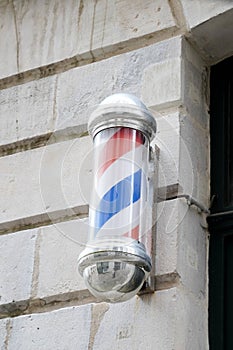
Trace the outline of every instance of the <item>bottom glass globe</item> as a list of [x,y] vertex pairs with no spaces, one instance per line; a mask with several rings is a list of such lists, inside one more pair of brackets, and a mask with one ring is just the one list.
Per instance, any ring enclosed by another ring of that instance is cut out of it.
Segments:
[[129,238],[119,239],[113,238],[111,239],[100,239],[89,243],[79,256],[78,261],[78,271],[84,279],[86,285],[90,292],[100,300],[114,303],[125,301],[135,296],[142,287],[143,283],[149,275],[152,267],[150,258],[147,253],[143,244],[136,240]]
[[133,297],[141,288],[148,274],[143,268],[134,264],[127,262],[123,261],[114,261],[110,260],[110,261],[97,262],[85,268],[83,272],[83,276],[85,283],[87,287],[93,295],[102,300],[112,302],[112,303],[125,301]]

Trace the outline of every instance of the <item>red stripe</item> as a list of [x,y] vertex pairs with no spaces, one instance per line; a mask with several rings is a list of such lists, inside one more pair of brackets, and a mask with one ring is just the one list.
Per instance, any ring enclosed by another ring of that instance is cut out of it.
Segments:
[[144,143],[144,137],[142,133],[134,129],[128,128],[123,127],[118,130],[107,142],[101,153],[102,153],[102,157],[100,157],[100,166],[98,170],[98,176],[100,177],[107,169],[112,164],[119,158],[133,149],[140,146]]
[[125,237],[129,237],[134,239],[137,240],[139,239],[139,225],[138,225],[132,229],[124,234],[122,235]]

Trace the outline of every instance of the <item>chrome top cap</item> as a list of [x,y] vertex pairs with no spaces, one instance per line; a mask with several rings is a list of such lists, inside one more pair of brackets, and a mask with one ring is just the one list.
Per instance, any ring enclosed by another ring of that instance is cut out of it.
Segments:
[[107,128],[114,127],[122,127],[120,126],[128,127],[139,130],[145,134],[150,141],[154,138],[156,131],[156,122],[153,116],[142,102],[135,96],[131,94],[119,93],[110,96],[103,100],[94,112],[90,116],[88,124],[88,128],[90,135],[94,138],[97,133]]
[[117,93],[112,95],[111,95],[104,99],[100,104],[101,106],[104,105],[114,104],[119,105],[117,104],[126,105],[132,105],[138,107],[142,109],[147,110],[146,106],[142,103],[142,101],[132,94],[122,93]]

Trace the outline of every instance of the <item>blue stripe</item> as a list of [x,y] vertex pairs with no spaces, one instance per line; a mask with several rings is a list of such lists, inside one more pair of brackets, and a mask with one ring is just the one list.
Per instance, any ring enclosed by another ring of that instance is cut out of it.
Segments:
[[141,186],[141,175],[142,171],[140,168],[138,171],[131,175],[125,178],[112,187],[103,197],[100,202],[99,206],[95,213],[95,222],[96,234],[100,228],[112,217],[122,210],[138,200],[140,198]]

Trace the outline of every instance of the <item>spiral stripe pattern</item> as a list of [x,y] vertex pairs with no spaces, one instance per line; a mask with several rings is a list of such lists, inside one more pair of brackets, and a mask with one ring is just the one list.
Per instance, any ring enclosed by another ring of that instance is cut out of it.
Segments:
[[99,201],[95,208],[91,213],[92,219],[92,224],[95,228],[95,236],[101,237],[111,230],[111,234],[123,236],[128,236],[138,240],[140,222],[139,217],[141,201],[141,186],[144,176],[142,171],[142,167],[144,151],[144,142],[145,138],[141,132],[129,128],[124,127],[120,128],[115,128],[110,131],[106,130],[106,135],[107,140],[101,148],[99,156],[96,184]]
[[[131,204],[139,200],[140,194],[141,170],[138,171],[122,180],[115,185],[111,187],[107,193],[103,197],[100,202],[99,207],[96,213],[96,228],[100,229],[109,219]],[[129,183],[133,183],[133,192],[129,187]]]

